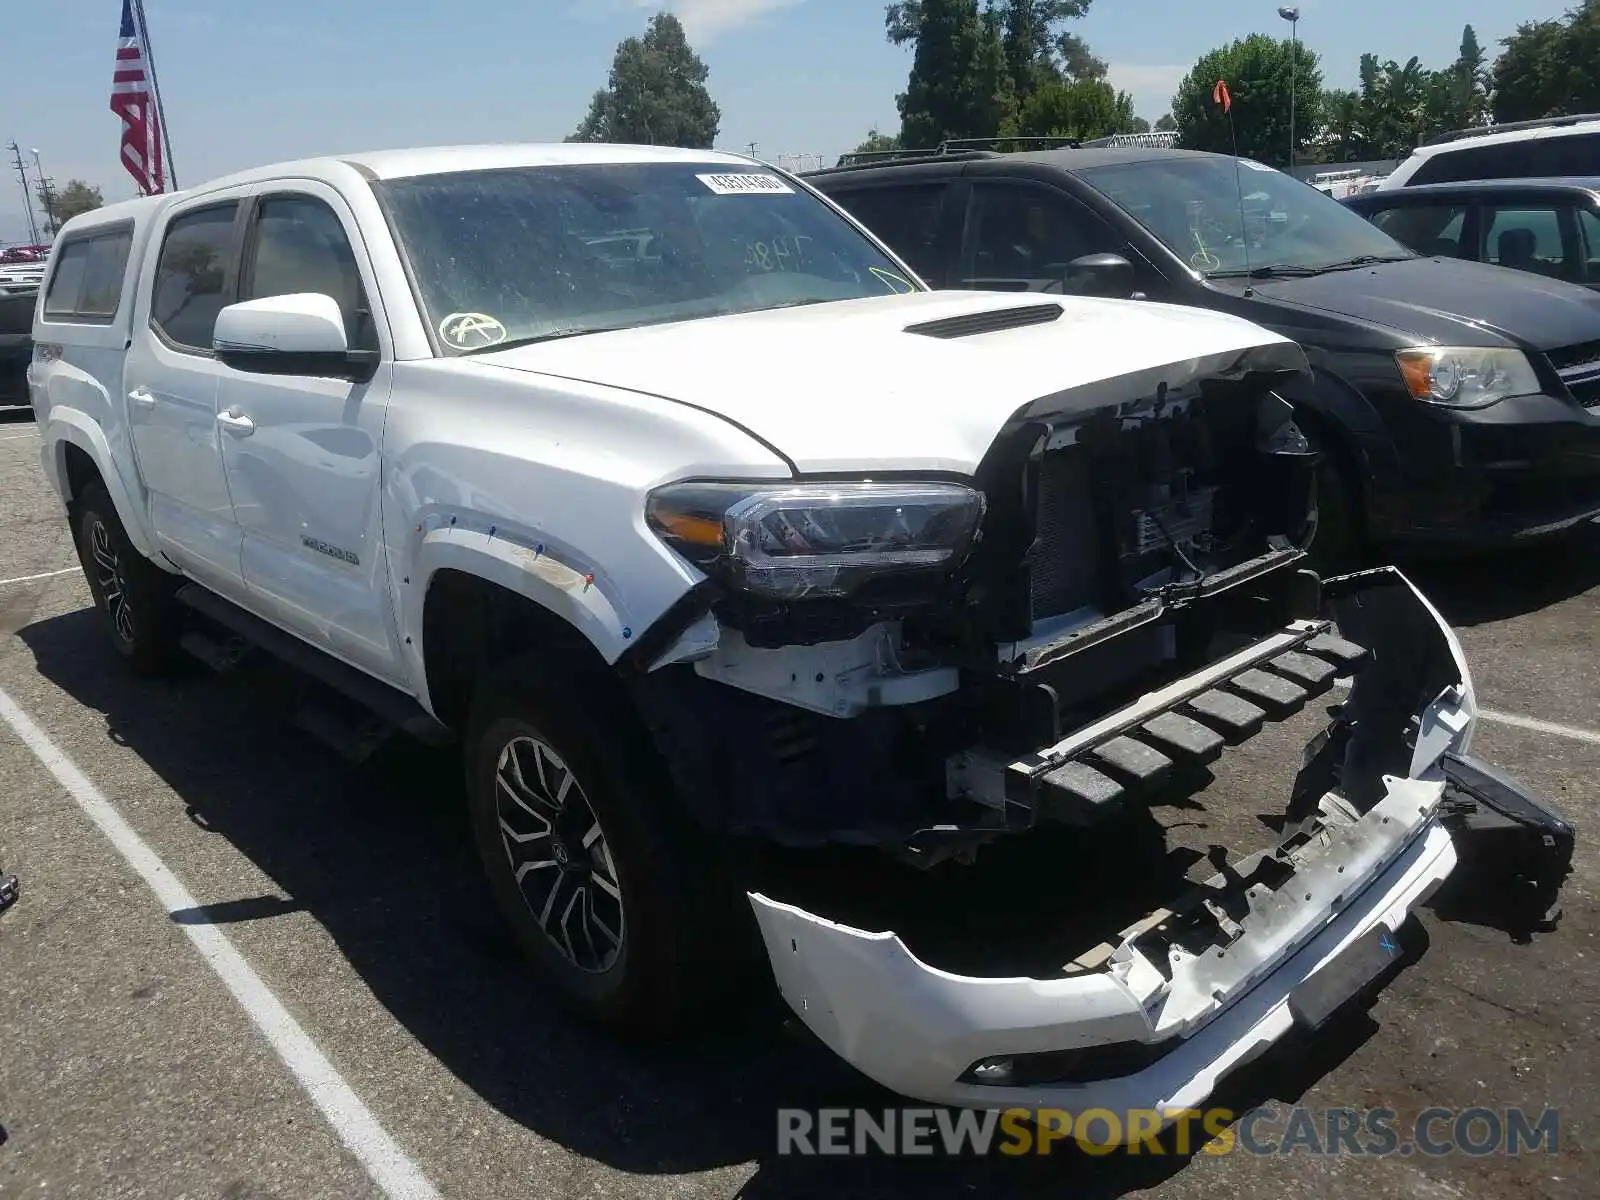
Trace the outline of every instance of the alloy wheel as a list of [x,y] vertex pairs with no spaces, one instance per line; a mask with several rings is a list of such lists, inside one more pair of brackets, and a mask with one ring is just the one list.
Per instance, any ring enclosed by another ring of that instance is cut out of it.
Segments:
[[126,581],[119,556],[113,546],[109,531],[103,520],[96,517],[90,527],[90,549],[94,563],[95,579],[116,634],[125,643],[131,645],[135,639],[135,627],[128,601]]
[[521,735],[511,738],[499,754],[496,771],[496,810],[504,849],[520,894],[540,929],[558,953],[581,971],[604,973],[616,963],[625,942],[625,919],[621,888],[606,835],[579,781],[555,749],[535,736]]

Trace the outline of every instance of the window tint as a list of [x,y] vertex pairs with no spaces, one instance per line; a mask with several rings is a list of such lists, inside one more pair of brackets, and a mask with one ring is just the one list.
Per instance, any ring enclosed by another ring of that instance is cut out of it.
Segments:
[[132,232],[126,229],[89,237],[75,238],[61,248],[56,269],[49,286],[44,307],[45,317],[67,321],[108,322],[115,316],[120,302],[123,280],[131,248]]
[[945,274],[940,241],[942,202],[946,189],[945,184],[925,184],[895,187],[874,187],[833,195],[833,199],[874,232],[928,281],[936,284]]
[[1481,212],[1482,256],[1484,261],[1520,270],[1560,277],[1568,276],[1567,257],[1564,249],[1559,208],[1555,206],[1504,208],[1486,207]]
[[[1372,218],[1373,223],[1386,233],[1420,253],[1428,255],[1463,256],[1461,241],[1465,223],[1466,206],[1462,205],[1443,204],[1433,205],[1412,205],[1406,204],[1375,213]],[[1472,257],[1469,247],[1466,257]]]
[[1584,261],[1584,281],[1592,285],[1600,284],[1600,217],[1592,210],[1586,208],[1579,211],[1579,227],[1583,248],[1582,257]]
[[1024,288],[1029,282],[1061,282],[1072,260],[1091,253],[1122,250],[1122,243],[1100,219],[1071,198],[1039,186],[976,183],[972,191],[958,284],[962,286],[999,289]]
[[340,219],[325,203],[307,196],[285,196],[266,198],[259,207],[255,234],[241,281],[240,299],[256,299],[299,293],[319,293],[337,300],[344,316],[348,343],[354,349],[376,349],[377,341],[355,256]]
[[152,322],[170,341],[187,348],[210,351],[217,314],[230,300],[227,294],[229,260],[237,202],[189,212],[175,219],[170,225],[157,266],[151,316]]
[[1496,178],[1523,178],[1589,175],[1600,173],[1600,133],[1532,138],[1486,146],[1468,147],[1436,154],[1420,166],[1409,182],[1413,184]]

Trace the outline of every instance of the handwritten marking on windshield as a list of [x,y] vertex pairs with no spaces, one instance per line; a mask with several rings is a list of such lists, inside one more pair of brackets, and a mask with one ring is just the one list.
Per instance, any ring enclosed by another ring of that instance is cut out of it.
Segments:
[[508,335],[506,328],[494,317],[479,313],[451,313],[440,322],[439,331],[442,338],[451,345],[459,349],[475,349],[504,342]]

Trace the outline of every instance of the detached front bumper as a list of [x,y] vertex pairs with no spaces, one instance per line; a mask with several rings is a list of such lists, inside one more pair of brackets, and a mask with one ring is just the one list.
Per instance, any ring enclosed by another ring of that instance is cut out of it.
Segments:
[[[1459,643],[1437,612],[1398,571],[1387,569],[1328,582],[1328,595],[1342,597],[1341,624],[1365,625],[1366,637],[1393,638],[1394,653],[1378,646],[1372,671],[1358,676],[1351,698],[1359,734],[1341,747],[1343,783],[1310,801],[1311,814],[1276,847],[1235,863],[1188,895],[1122,931],[1119,942],[1089,952],[1050,978],[986,978],[953,974],[921,961],[895,932],[858,930],[752,892],[751,899],[779,987],[792,1008],[824,1043],[871,1078],[907,1097],[967,1107],[1150,1110],[1171,1114],[1202,1103],[1230,1071],[1258,1055],[1297,1024],[1316,1025],[1347,998],[1367,990],[1397,951],[1391,934],[1454,870],[1457,852],[1442,821],[1445,754],[1468,751],[1476,714],[1473,688]],[[1433,699],[1409,709],[1396,732],[1394,697],[1407,691],[1396,671],[1409,670]],[[1422,626],[1434,635],[1431,648],[1417,644]]]

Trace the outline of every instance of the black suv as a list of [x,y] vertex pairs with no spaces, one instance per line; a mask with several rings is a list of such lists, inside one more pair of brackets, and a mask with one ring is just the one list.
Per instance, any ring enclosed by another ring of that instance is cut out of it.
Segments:
[[1338,202],[1286,174],[1249,160],[1189,151],[1112,147],[1003,153],[987,150],[937,151],[810,172],[802,177],[889,243],[934,288],[1076,293],[1191,305],[1235,313],[1302,343],[1314,368],[1311,384],[1291,393],[1303,425],[1324,450],[1315,551],[1326,565],[1348,560],[1363,542],[1476,548],[1562,532],[1600,517],[1600,295],[1571,284],[1457,259],[1420,256]]
[[0,292],[0,406],[27,405],[29,401],[26,373],[32,357],[31,331],[37,291]]
[[1559,179],[1505,179],[1419,185],[1349,197],[1341,202],[1392,236],[1421,253],[1451,256],[1508,267],[1600,289],[1600,178],[1563,178]]

